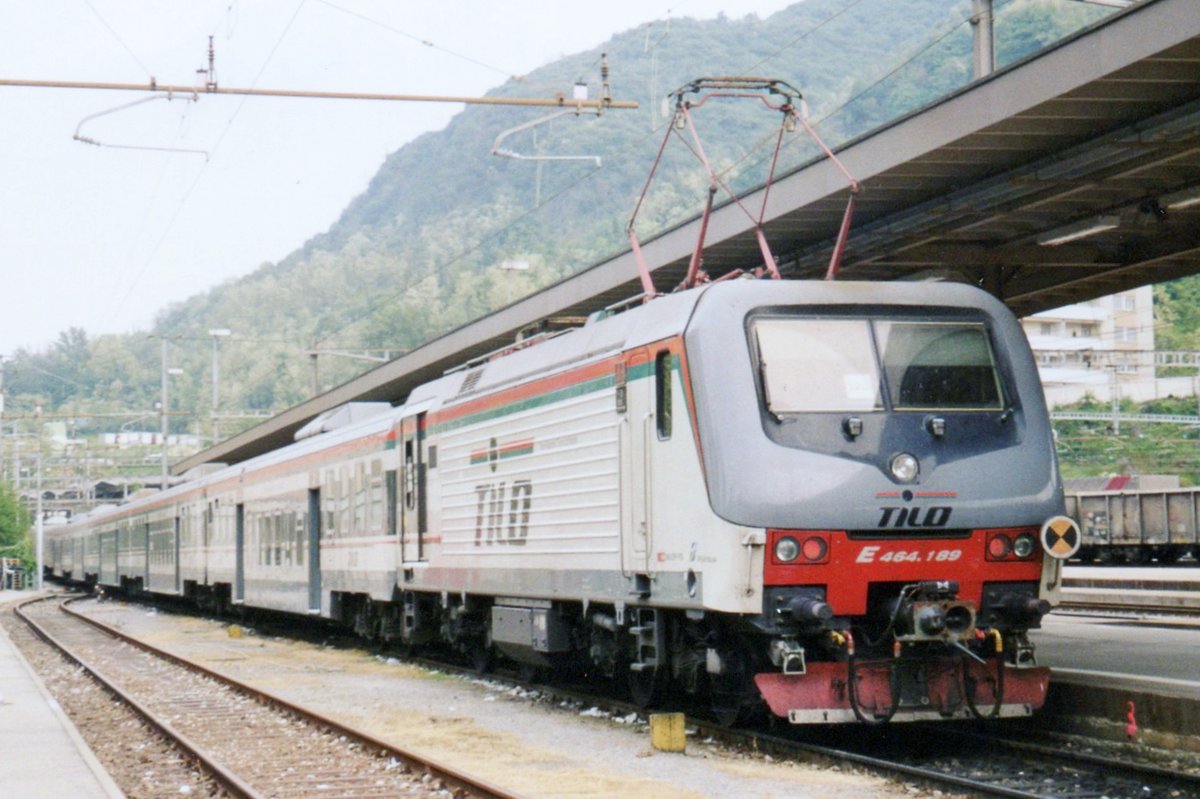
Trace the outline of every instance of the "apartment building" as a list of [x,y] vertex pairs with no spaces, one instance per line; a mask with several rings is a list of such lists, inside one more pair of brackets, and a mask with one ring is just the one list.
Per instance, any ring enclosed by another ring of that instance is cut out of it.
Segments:
[[1050,407],[1077,402],[1087,394],[1103,401],[1110,401],[1115,390],[1118,397],[1145,400],[1167,395],[1156,379],[1153,352],[1155,348],[1152,285],[1135,289],[1077,304],[1038,313],[1021,321],[1035,355]]

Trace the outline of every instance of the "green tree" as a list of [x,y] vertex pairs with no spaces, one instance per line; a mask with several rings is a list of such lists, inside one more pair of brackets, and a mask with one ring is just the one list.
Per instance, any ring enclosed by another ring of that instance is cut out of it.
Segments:
[[32,543],[29,533],[31,524],[30,515],[12,488],[6,484],[0,484],[0,557],[21,559],[27,570],[35,567]]

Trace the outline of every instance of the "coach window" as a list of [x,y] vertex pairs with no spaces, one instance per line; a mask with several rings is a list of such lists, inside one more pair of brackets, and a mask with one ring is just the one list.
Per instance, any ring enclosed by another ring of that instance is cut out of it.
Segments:
[[668,351],[662,351],[657,354],[655,363],[656,389],[656,409],[657,431],[659,440],[665,440],[671,438],[672,428],[672,381],[673,355]]
[[293,531],[295,547],[295,565],[303,567],[305,560],[304,556],[307,537],[306,532],[307,516],[302,513],[293,513]]
[[294,527],[294,512],[288,511],[281,512],[279,519],[280,521],[279,533],[280,537],[283,542],[284,552],[284,565],[289,566],[293,565],[294,559],[295,544],[292,534]]
[[353,522],[355,492],[354,487],[354,472],[351,465],[342,465],[339,470],[340,493],[339,502],[339,525],[341,536],[354,535]]
[[261,553],[261,560],[263,566],[271,566],[271,558],[269,530],[266,525],[264,517],[258,513],[247,514],[246,522],[248,527],[256,531],[259,539],[259,549]]
[[411,511],[415,506],[416,488],[416,473],[414,453],[414,443],[411,439],[404,443],[405,450],[404,457],[404,506]]
[[325,473],[324,490],[320,492],[320,501],[325,518],[323,527],[326,537],[336,535],[336,498],[337,494],[336,469],[327,469]]
[[398,530],[397,507],[398,492],[397,479],[397,473],[395,469],[388,469],[385,474],[387,522],[386,531],[388,535],[396,535]]
[[368,528],[368,484],[366,470],[366,465],[362,460],[354,465],[353,484],[354,482],[353,534],[362,535],[366,533]]
[[369,531],[374,534],[379,534],[383,531],[384,521],[384,481],[382,463],[379,459],[373,459],[370,464],[369,489]]

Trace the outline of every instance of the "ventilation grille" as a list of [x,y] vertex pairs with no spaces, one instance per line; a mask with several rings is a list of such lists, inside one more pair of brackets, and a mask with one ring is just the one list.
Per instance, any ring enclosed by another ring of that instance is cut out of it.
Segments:
[[467,374],[463,381],[458,393],[460,395],[471,392],[476,387],[482,377],[483,369],[481,368]]

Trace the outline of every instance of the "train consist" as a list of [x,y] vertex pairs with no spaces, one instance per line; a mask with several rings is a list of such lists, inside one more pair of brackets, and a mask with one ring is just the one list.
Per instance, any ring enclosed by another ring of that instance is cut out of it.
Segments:
[[619,313],[596,314],[586,325],[467,365],[413,391],[402,406],[352,405],[314,424],[293,445],[117,507],[103,508],[49,533],[51,569],[61,578],[137,593],[177,595],[217,609],[258,608],[333,618],[365,636],[407,646],[448,644],[483,670],[497,655],[532,667],[563,669],[625,681],[637,702],[651,704],[669,689],[707,699],[717,717],[730,723],[763,707],[798,724],[1028,715],[1044,701],[1048,680],[1026,636],[1056,599],[1062,562],[1079,545],[1079,530],[1065,517],[1047,410],[1026,340],[1008,309],[986,294],[966,285],[738,280],[681,291]]

